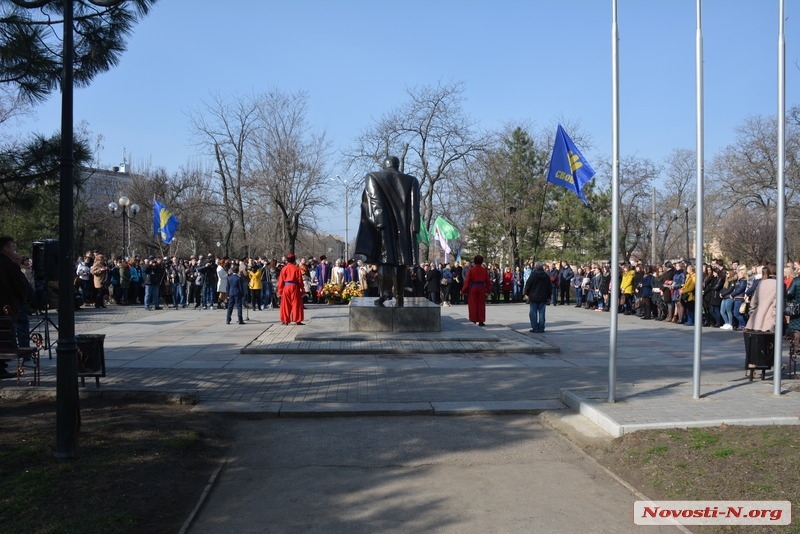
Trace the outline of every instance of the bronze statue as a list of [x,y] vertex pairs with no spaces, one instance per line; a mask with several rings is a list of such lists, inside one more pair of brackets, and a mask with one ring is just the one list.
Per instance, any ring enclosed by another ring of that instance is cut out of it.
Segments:
[[366,256],[366,262],[377,265],[380,297],[374,303],[382,307],[385,301],[395,297],[398,308],[402,307],[407,267],[417,264],[419,256],[417,238],[420,228],[420,185],[415,177],[399,172],[399,158],[391,156],[386,158],[383,170],[367,174],[361,205],[361,219],[356,242],[355,253]]

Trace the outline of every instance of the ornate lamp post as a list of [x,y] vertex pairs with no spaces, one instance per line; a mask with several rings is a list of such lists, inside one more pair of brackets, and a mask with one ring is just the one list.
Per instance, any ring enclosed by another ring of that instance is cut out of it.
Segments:
[[117,211],[120,211],[120,215],[122,219],[122,258],[124,259],[130,256],[130,224],[129,220],[136,216],[140,209],[138,204],[131,204],[128,196],[120,196],[118,203],[112,202],[108,204],[108,208],[112,215],[117,216]]
[[[689,222],[689,206],[684,204],[685,220],[685,231],[686,245],[684,261],[688,262],[690,255],[690,245]],[[672,209],[672,220],[674,221],[678,219],[679,213],[677,209]]]

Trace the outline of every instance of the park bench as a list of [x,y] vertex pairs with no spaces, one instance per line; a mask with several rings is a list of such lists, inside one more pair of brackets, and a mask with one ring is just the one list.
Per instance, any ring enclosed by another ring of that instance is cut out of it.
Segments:
[[17,386],[30,368],[32,372],[32,379],[28,384],[38,386],[40,382],[40,351],[43,345],[41,335],[37,334],[31,335],[32,347],[19,347],[14,324],[14,319],[11,315],[11,310],[9,306],[4,306],[0,315],[0,360],[15,362],[16,368]]

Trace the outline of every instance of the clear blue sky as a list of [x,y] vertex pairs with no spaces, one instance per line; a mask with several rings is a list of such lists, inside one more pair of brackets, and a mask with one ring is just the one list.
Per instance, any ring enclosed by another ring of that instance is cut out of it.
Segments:
[[[345,147],[380,115],[407,101],[405,88],[454,81],[465,83],[465,112],[487,130],[512,121],[554,128],[560,118],[580,124],[581,134],[591,139],[591,146],[580,147],[591,163],[606,160],[611,154],[611,0],[409,0],[403,3],[359,0],[233,0],[162,0],[138,26],[118,67],[99,76],[89,88],[75,91],[75,121],[86,120],[93,134],[103,134],[102,167],[120,164],[124,147],[135,170],[146,162],[173,172],[200,159],[191,143],[187,110],[198,109],[211,92],[228,95],[264,92],[273,89],[309,92],[309,124],[326,132],[336,147]],[[695,147],[695,0],[619,0],[621,127],[621,153],[660,161],[671,149]],[[706,158],[734,141],[734,128],[750,115],[775,115],[777,107],[778,0],[705,0],[703,4]],[[787,105],[797,104],[800,52],[800,4],[786,1]],[[22,127],[24,132],[54,133],[59,129],[60,95],[55,95]],[[343,216],[332,214],[326,229],[344,235]],[[350,219],[351,239],[358,221],[356,212]]]

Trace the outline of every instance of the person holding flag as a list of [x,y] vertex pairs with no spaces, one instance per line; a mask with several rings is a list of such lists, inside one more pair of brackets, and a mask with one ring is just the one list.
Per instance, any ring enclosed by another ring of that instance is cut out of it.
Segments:
[[550,166],[546,181],[563,187],[573,192],[588,206],[588,202],[582,190],[583,186],[594,178],[595,172],[559,123],[554,143]]
[[451,252],[451,250],[448,244],[446,239],[443,235],[438,226],[434,226],[434,233],[436,241],[438,242],[446,258],[448,257]]
[[159,235],[164,243],[169,244],[173,241],[179,225],[178,219],[163,205],[154,198],[154,224],[153,235]]
[[448,221],[443,216],[438,216],[434,223],[434,233],[436,238],[445,254],[445,259],[451,252],[451,248],[449,247],[448,240],[456,239],[461,236],[457,229]]

